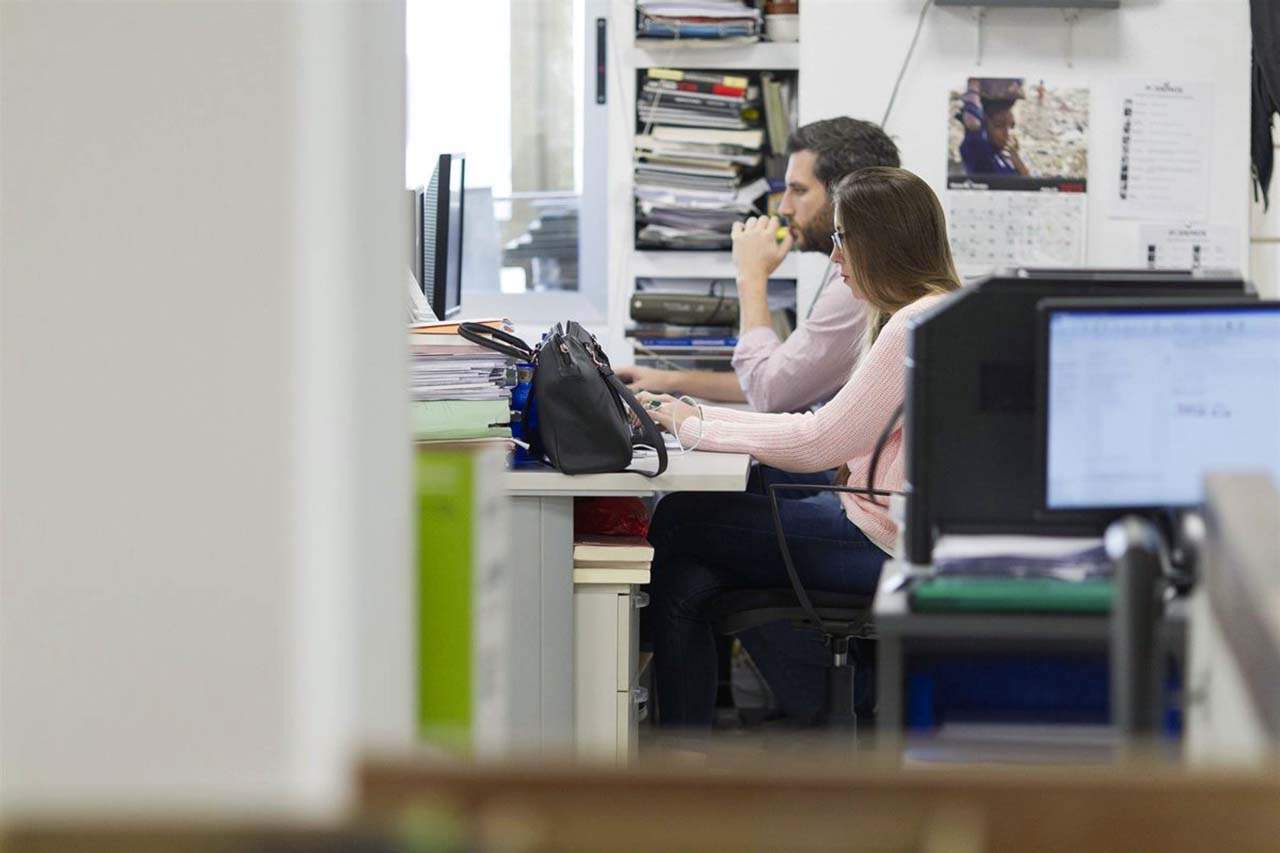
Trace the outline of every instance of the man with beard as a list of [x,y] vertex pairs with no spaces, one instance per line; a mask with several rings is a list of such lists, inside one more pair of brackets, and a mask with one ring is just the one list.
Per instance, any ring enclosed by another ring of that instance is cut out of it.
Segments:
[[617,367],[617,374],[635,390],[693,395],[711,401],[746,402],[760,412],[788,412],[802,410],[829,400],[846,383],[861,353],[865,328],[865,308],[844,286],[830,286],[840,270],[831,264],[799,328],[783,342],[773,330],[767,302],[767,280],[791,249],[832,254],[833,209],[829,190],[845,175],[869,166],[899,166],[898,148],[876,124],[844,117],[813,122],[794,131],[787,142],[786,188],[778,212],[789,220],[788,234],[779,242],[776,236],[778,221],[764,216],[733,225],[733,253],[740,304],[740,332],[733,358],[733,372],[661,370],[641,367]]

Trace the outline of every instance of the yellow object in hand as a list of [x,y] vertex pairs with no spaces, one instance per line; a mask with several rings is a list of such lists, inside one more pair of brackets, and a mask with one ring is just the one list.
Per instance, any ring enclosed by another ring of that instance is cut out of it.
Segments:
[[781,243],[786,239],[790,232],[788,227],[784,226],[780,226],[777,230],[775,235],[777,242]]

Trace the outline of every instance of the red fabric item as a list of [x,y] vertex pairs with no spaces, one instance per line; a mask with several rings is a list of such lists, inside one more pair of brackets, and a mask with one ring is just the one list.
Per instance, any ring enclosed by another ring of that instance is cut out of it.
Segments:
[[644,502],[639,497],[583,497],[575,499],[574,516],[574,536],[594,535],[603,536],[625,536],[646,537],[649,526],[649,512]]

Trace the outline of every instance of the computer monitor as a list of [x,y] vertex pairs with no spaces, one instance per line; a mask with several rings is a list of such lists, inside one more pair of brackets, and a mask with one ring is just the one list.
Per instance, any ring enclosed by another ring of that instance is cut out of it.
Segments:
[[1050,300],[1040,306],[1038,388],[1043,507],[1047,513],[1089,514],[1114,517],[1124,512],[1193,507],[1203,503],[1205,475],[1210,472],[1263,471],[1280,480],[1280,302],[1202,300],[1101,302],[1094,300]]
[[1056,515],[1047,519],[1041,509],[1041,478],[1036,468],[1036,306],[1047,298],[1120,299],[1194,297],[1242,299],[1251,289],[1239,276],[1192,275],[1173,271],[1105,270],[1022,270],[991,276],[964,287],[916,319],[909,344],[903,453],[906,467],[905,557],[910,563],[930,564],[934,540],[942,534],[1034,533],[1097,534],[1096,521]]
[[415,215],[416,273],[428,303],[439,320],[454,317],[460,310],[462,285],[465,158],[460,154],[441,154],[428,186],[415,195]]

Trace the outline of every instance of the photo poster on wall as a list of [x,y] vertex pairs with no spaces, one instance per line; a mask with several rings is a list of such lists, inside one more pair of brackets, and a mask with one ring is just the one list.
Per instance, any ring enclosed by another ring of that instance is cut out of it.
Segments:
[[1049,85],[1044,79],[973,77],[948,93],[947,185],[949,234],[956,263],[966,273],[1011,266],[1084,266],[1088,162],[1089,88]]

